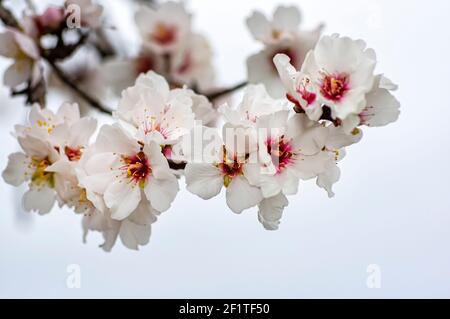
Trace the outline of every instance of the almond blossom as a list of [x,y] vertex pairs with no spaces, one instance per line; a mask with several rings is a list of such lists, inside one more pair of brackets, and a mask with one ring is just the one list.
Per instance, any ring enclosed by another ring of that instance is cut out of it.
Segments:
[[154,141],[144,142],[133,137],[118,124],[104,125],[100,131],[94,146],[96,152],[85,165],[90,168],[81,182],[87,191],[102,195],[105,205],[111,212],[111,218],[118,220],[124,220],[134,212],[142,201],[148,200],[153,208],[160,212],[168,210],[178,191],[178,181],[170,169],[167,160],[162,153],[161,146]]
[[253,12],[251,16],[246,21],[248,27],[253,37],[257,40],[265,44],[273,44],[285,39],[291,39],[295,37],[298,31],[301,21],[301,12],[297,7],[293,6],[285,7],[287,6],[278,6],[274,12],[272,21],[269,21],[265,15],[258,11]]
[[83,239],[85,243],[89,232],[101,232],[105,242],[101,245],[102,249],[108,252],[112,250],[118,238],[120,238],[125,247],[136,250],[141,246],[148,244],[151,233],[151,226],[157,219],[159,212],[155,210],[145,198],[142,198],[137,207],[129,216],[121,220],[111,218],[111,210],[107,208],[104,199],[103,194],[98,192],[98,188],[94,187],[89,187],[92,181],[91,175],[96,174],[108,173],[108,169],[104,167],[99,171],[97,166],[95,165],[98,154],[95,145],[91,145],[85,152],[76,169],[76,174],[79,181],[79,188],[84,190],[84,199],[94,208],[85,214],[82,223],[84,234]]
[[[40,109],[39,105],[34,105],[30,111],[27,125],[17,125],[15,133],[25,154],[12,155],[10,163],[4,173],[4,179],[16,186],[19,181],[24,182],[31,178],[30,191],[24,196],[24,207],[28,210],[38,210],[41,214],[49,212],[55,200],[74,208],[78,213],[89,213],[93,208],[89,202],[84,200],[83,190],[79,188],[75,170],[76,166],[89,142],[92,135],[96,129],[96,120],[91,118],[80,118],[78,104],[63,103],[56,113],[45,109]],[[18,180],[17,174],[25,174]],[[14,164],[14,159],[22,159]],[[27,164],[27,170],[22,166]],[[17,180],[13,180],[13,175]]]
[[179,87],[188,86],[202,92],[209,90],[214,87],[215,71],[213,64],[213,52],[210,42],[206,37],[191,28],[191,16],[187,11],[183,2],[175,2],[169,1],[157,6],[148,7],[144,6],[140,7],[135,17],[136,23],[141,35],[142,43],[138,55],[127,57],[115,57],[107,61],[101,68],[101,74],[104,81],[110,85],[114,93],[120,92],[133,84],[139,75],[151,71],[157,72],[166,78],[172,87]]
[[337,35],[322,37],[313,51],[309,52],[301,69],[301,71],[309,76],[311,80],[319,89],[320,93],[319,97],[323,104],[329,107],[332,113],[332,117],[345,120],[348,115],[358,113],[362,111],[366,103],[365,96],[372,88],[374,80],[374,71],[376,64],[376,59],[375,52],[371,49],[367,49],[364,41],[358,40],[353,40],[347,37],[341,37]]
[[171,70],[170,75],[176,83],[181,83],[190,87],[196,87],[203,91],[210,89],[214,81],[215,74],[212,62],[213,53],[209,41],[203,36],[199,34],[190,34],[184,46],[173,55],[171,63]]
[[136,15],[136,22],[143,40],[144,46],[159,54],[171,54],[176,52],[176,50],[185,45],[190,31],[191,17],[186,11],[182,3],[170,1],[161,4],[156,10],[143,5]]
[[61,187],[62,182],[61,177],[47,170],[52,164],[58,160],[58,152],[47,142],[32,136],[27,136],[23,137],[18,137],[18,141],[21,147],[23,152],[14,153],[9,156],[8,166],[3,172],[2,176],[6,183],[16,187],[28,181],[28,190],[23,197],[23,206],[26,211],[35,211],[41,214],[46,214],[50,212],[53,207],[56,200],[56,193],[55,188]]
[[172,146],[177,143],[182,136],[190,132],[194,124],[195,115],[192,110],[193,106],[192,94],[186,90],[170,90],[168,83],[164,78],[150,70],[148,74],[139,76],[134,86],[129,88],[124,91],[115,115],[118,119],[126,123],[132,134],[142,139],[153,139],[160,145],[165,146],[164,153],[170,158]]
[[286,195],[295,195],[298,191],[299,178],[303,178],[307,179],[316,176],[324,171],[324,167],[328,158],[322,152],[327,136],[327,129],[315,122],[310,121],[305,115],[299,114],[294,114],[289,118],[289,111],[280,111],[273,114],[262,117],[257,121],[256,125],[260,132],[267,131],[266,135],[259,136],[258,154],[258,159],[261,165],[258,169],[261,173],[253,182],[261,187],[264,197],[267,198],[273,197],[281,192]]
[[226,199],[228,207],[235,213],[240,214],[245,210],[255,206],[262,201],[262,194],[259,188],[254,186],[250,185],[247,174],[248,162],[245,158],[230,151],[225,142],[214,131],[211,133],[205,133],[206,136],[212,137],[212,159],[202,163],[188,163],[185,170],[185,174],[187,190],[205,200],[209,199],[218,195],[225,186],[226,190]]
[[13,89],[24,83],[29,83],[30,87],[36,86],[40,80],[42,75],[41,69],[39,63],[40,55],[38,47],[33,40],[27,35],[19,31],[12,29],[7,29],[2,33],[0,33],[0,55],[14,60],[14,63],[4,72],[4,84]]
[[[324,113],[324,107],[328,108],[331,112],[330,116],[350,134],[358,125],[382,126],[397,120],[399,113],[399,103],[391,92],[398,88],[391,81],[381,75],[374,76],[373,72],[375,65],[375,55],[371,49],[365,50],[365,44],[361,41],[354,41],[348,38],[340,38],[335,35],[331,37],[324,37],[315,50],[310,52],[307,60],[301,71],[297,71],[290,62],[290,58],[282,53],[274,57],[274,62],[287,93],[287,98],[296,105],[297,111],[306,113],[310,119],[317,121],[321,119]],[[322,55],[323,67],[311,66],[316,59],[315,54]],[[328,63],[333,57],[326,55],[333,55],[334,49],[336,57],[333,64]],[[345,69],[349,71],[335,71]]]
[[288,56],[296,68],[300,69],[308,52],[314,48],[320,36],[323,26],[319,25],[315,30],[309,31],[300,30],[299,28],[301,15],[298,9],[294,7],[278,7],[274,14],[273,21],[269,22],[266,17],[259,12],[254,12],[252,16],[247,19],[247,24],[254,38],[262,42],[265,46],[260,52],[249,57],[247,61],[248,78],[250,83],[263,83],[272,96],[277,98],[285,95],[285,90],[278,76],[276,68],[273,63],[273,58],[278,54],[284,54]]

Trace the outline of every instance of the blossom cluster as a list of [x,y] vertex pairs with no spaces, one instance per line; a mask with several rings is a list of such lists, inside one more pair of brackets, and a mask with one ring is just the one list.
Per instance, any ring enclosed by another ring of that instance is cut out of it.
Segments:
[[[82,29],[97,29],[101,26],[103,7],[88,0],[65,0],[63,6],[50,6],[44,12],[24,15],[21,21],[10,21],[10,16],[5,23],[5,29],[0,35],[0,56],[13,59],[14,63],[4,72],[4,84],[11,89],[13,95],[27,95],[27,103],[36,103],[45,104],[45,83],[43,59],[53,62],[66,59],[72,54],[85,39],[88,35],[81,32]],[[65,38],[69,30],[70,19],[74,26],[79,28],[79,42],[75,44],[67,43]],[[4,16],[9,16],[10,12],[2,8]],[[56,37],[57,41],[44,41],[52,37]]]
[[152,70],[162,75],[173,85],[182,84],[204,91],[211,89],[214,82],[215,74],[212,62],[213,53],[210,43],[206,37],[192,29],[192,17],[183,4],[178,2],[169,1],[161,4],[158,9],[142,6],[134,17],[142,42],[139,53],[135,57],[117,58],[111,59],[105,63],[101,70],[102,80],[109,84],[112,89],[119,92],[123,89],[133,84],[134,80],[141,74]]
[[[202,51],[200,36],[191,31],[191,17],[180,3],[168,2],[156,9],[142,8],[135,17],[143,40],[143,54],[135,63],[151,57],[151,69],[135,69],[129,64],[119,63],[124,71],[135,72],[131,86],[123,90],[113,114],[114,123],[97,127],[97,120],[88,116],[81,116],[77,103],[65,103],[55,112],[35,103],[30,109],[27,125],[16,125],[14,135],[23,151],[11,154],[2,178],[12,186],[29,185],[22,202],[25,210],[47,215],[57,203],[61,207],[66,206],[83,216],[84,240],[90,231],[100,232],[104,237],[103,250],[110,251],[119,237],[127,248],[136,249],[149,243],[152,225],[170,208],[184,181],[186,190],[205,200],[215,197],[224,189],[226,204],[236,215],[256,207],[258,220],[266,230],[278,230],[289,197],[298,195],[300,183],[313,179],[330,197],[334,196],[333,186],[340,178],[339,162],[344,158],[347,148],[363,139],[363,126],[380,127],[398,120],[400,104],[393,94],[398,87],[384,76],[375,72],[377,62],[374,51],[363,41],[337,35],[321,36],[322,26],[311,32],[298,31],[301,14],[295,7],[278,7],[271,22],[257,11],[246,21],[253,36],[265,45],[263,51],[248,59],[249,81],[240,104],[226,103],[219,105],[198,90],[211,82],[210,54]],[[0,40],[11,44],[2,54],[15,59],[14,70],[24,70],[16,65],[26,56],[27,76],[8,71],[6,76],[10,84],[29,79],[40,51],[32,49],[34,42],[17,31],[7,31]],[[190,72],[176,73],[186,65]],[[166,66],[159,69],[159,62]],[[185,85],[173,85],[179,81]]]

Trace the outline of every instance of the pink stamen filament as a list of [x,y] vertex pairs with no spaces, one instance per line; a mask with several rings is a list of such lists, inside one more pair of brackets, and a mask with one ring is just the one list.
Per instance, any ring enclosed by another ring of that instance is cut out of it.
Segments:
[[137,184],[141,187],[143,187],[148,177],[152,172],[150,164],[145,154],[142,151],[132,156],[124,156],[122,157],[124,164],[121,169],[125,171],[128,178],[133,182]]
[[343,74],[328,74],[324,73],[324,76],[322,80],[321,87],[321,93],[325,98],[329,100],[338,102],[342,99],[350,88],[349,85],[349,80],[347,75]]
[[291,143],[287,142],[284,136],[279,137],[281,138],[275,139],[269,138],[266,143],[267,147],[267,151],[271,156],[272,162],[276,168],[278,174],[280,174],[289,164],[293,162],[293,152]]

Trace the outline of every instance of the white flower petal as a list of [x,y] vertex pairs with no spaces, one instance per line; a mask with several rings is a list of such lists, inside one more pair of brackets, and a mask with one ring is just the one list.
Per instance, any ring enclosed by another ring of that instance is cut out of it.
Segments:
[[141,225],[134,223],[127,219],[122,221],[119,233],[120,238],[125,247],[134,250],[138,250],[140,246],[147,245],[149,242],[151,234],[151,224],[145,225]]
[[97,125],[97,121],[92,118],[82,118],[71,126],[71,134],[69,139],[68,144],[73,147],[82,147],[87,146],[91,137],[94,133],[96,129]]
[[293,144],[294,150],[300,151],[303,155],[311,155],[316,153],[323,149],[328,135],[328,130],[324,127],[318,123],[310,120],[305,114],[295,114],[289,119],[286,137],[292,140]]
[[13,31],[14,33],[14,38],[20,50],[33,60],[38,60],[40,56],[38,47],[37,46],[34,40],[27,35],[23,33],[15,31]]
[[344,147],[346,147],[359,142],[363,138],[363,134],[362,130],[358,129],[354,130],[349,134],[347,134],[342,127],[336,127],[333,125],[328,127],[329,133],[326,143],[325,147],[329,150],[338,150]]
[[240,214],[245,210],[252,207],[256,206],[263,199],[262,194],[260,189],[256,187],[250,185],[248,181],[243,176],[239,176],[234,178],[228,187],[226,193],[227,204],[234,213]]
[[35,156],[39,158],[44,158],[48,157],[49,153],[56,153],[56,151],[46,142],[40,139],[36,138],[32,136],[27,136],[25,137],[18,137],[19,144],[28,156]]
[[286,196],[281,193],[273,197],[262,200],[259,206],[258,218],[259,220],[266,230],[278,230],[280,222],[284,208],[287,207],[288,203]]
[[320,174],[324,172],[330,163],[335,162],[336,155],[334,153],[326,151],[322,151],[315,155],[309,156],[302,156],[296,160],[293,168],[295,169],[299,177],[305,180],[317,177]]
[[6,70],[4,74],[4,84],[9,87],[14,88],[23,83],[27,82],[31,78],[33,62],[28,59],[23,59],[17,61],[9,67]]
[[205,200],[207,200],[219,194],[224,184],[223,176],[218,169],[214,166],[210,164],[188,164],[185,169],[185,175],[187,187],[187,190]]
[[56,115],[62,120],[68,124],[71,125],[80,119],[80,114],[79,107],[77,103],[69,103],[67,102],[62,104],[58,110]]
[[138,206],[141,200],[141,190],[139,186],[134,184],[125,179],[116,179],[106,190],[104,196],[105,203],[107,207],[111,210],[111,218],[118,220],[123,220],[129,216]]
[[95,147],[97,148],[98,152],[112,152],[117,153],[123,155],[127,155],[134,154],[138,151],[139,147],[138,143],[130,136],[126,133],[120,125],[116,123],[117,124],[111,125],[105,125],[101,127],[99,134],[95,143]]
[[[81,185],[90,191],[101,194],[105,193],[106,189],[110,184],[114,177],[123,173],[117,169],[120,165],[120,163],[117,156],[112,153],[102,153],[96,154],[96,153],[85,159],[82,157],[83,167],[79,167],[77,171],[80,184]],[[87,157],[87,154],[83,155]]]
[[153,176],[150,176],[146,183],[144,190],[145,194],[147,198],[155,209],[160,212],[164,212],[169,209],[179,190],[178,182],[175,176],[172,174],[168,175],[166,179],[158,179]]
[[269,39],[270,39],[272,29],[270,24],[268,20],[265,15],[258,11],[255,11],[248,19],[247,17],[246,23],[253,37],[257,40],[263,41],[263,42]]
[[276,30],[296,31],[300,25],[301,19],[301,13],[296,6],[279,6],[275,11],[273,17],[273,25]]
[[319,174],[316,182],[317,186],[318,186],[326,190],[330,198],[334,197],[335,193],[332,191],[332,187],[338,180],[339,182],[340,174],[340,170],[338,166],[334,163],[331,163],[328,167],[323,173]]
[[111,219],[108,214],[104,214],[101,212],[97,211],[93,214],[84,216],[82,221],[83,233],[83,242],[86,243],[87,237],[89,231],[96,231],[101,232],[104,239],[104,243],[100,247],[106,252],[110,252],[115,244],[118,236],[121,222]]
[[295,195],[298,193],[299,185],[299,179],[295,171],[294,171],[288,167],[286,167],[282,174],[285,175],[284,182],[282,186],[282,193],[289,196],[290,195]]
[[290,59],[287,55],[283,54],[277,54],[274,58],[273,60],[276,67],[281,80],[288,91],[288,93],[293,94],[294,89],[292,83],[293,85],[293,80],[297,72],[290,62]]
[[14,153],[9,155],[8,160],[8,164],[5,170],[3,171],[2,176],[6,183],[16,187],[20,185],[31,177],[30,167],[30,160],[25,154],[21,153]]
[[286,176],[284,175],[275,175],[271,174],[271,175],[262,174],[260,179],[260,183],[259,185],[261,189],[263,197],[265,198],[269,198],[274,196],[281,192],[282,192],[283,186]]
[[367,106],[363,111],[362,116],[363,124],[374,127],[378,127],[387,125],[394,122],[399,118],[400,112],[400,104],[398,100],[386,89],[379,88],[372,91],[366,96]]
[[34,188],[30,189],[24,194],[23,199],[23,206],[25,210],[30,212],[35,211],[42,215],[49,213],[53,207],[56,199],[56,195],[53,189],[46,187],[40,188]]

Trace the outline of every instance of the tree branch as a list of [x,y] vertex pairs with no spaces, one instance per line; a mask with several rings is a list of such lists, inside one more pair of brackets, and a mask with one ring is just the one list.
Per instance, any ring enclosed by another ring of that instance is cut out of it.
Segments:
[[0,0],[0,18],[6,26],[12,27],[17,29],[21,29],[21,28],[14,16],[9,9],[5,8],[3,4],[3,0]]
[[55,62],[47,60],[48,63],[52,68],[55,73],[61,81],[69,87],[93,107],[101,112],[111,115],[113,111],[99,102],[98,101],[76,85],[69,77]]
[[229,88],[217,91],[212,93],[206,94],[204,95],[211,101],[232,93],[246,86],[248,83],[247,81],[243,81],[243,82],[237,84]]

